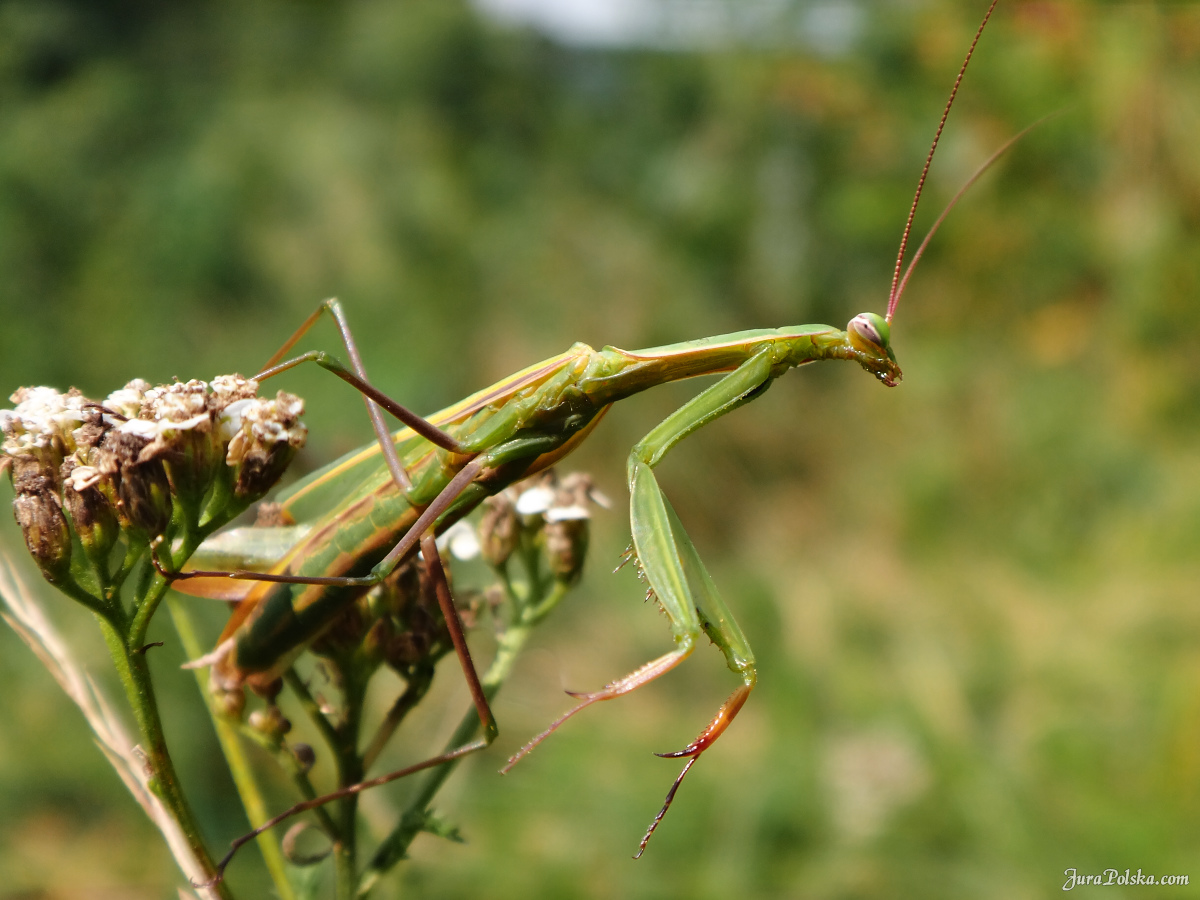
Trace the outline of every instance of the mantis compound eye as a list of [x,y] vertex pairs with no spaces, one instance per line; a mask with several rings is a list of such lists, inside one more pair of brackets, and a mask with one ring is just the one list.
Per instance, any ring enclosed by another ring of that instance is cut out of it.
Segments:
[[848,329],[853,343],[858,346],[860,341],[865,341],[874,348],[890,356],[890,327],[883,317],[873,313],[863,313],[856,316],[849,322]]

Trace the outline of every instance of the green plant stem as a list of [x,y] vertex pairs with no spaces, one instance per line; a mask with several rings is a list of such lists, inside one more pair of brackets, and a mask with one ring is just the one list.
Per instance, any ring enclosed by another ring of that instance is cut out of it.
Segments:
[[[358,742],[361,729],[363,708],[371,670],[358,665],[352,654],[350,659],[340,660],[343,691],[343,720],[336,730],[339,740],[335,749],[337,762],[339,789],[351,786],[363,780],[364,767],[362,758],[358,752]],[[358,885],[357,860],[357,835],[356,820],[359,796],[356,792],[338,800],[342,838],[334,847],[337,876],[337,895],[340,900],[353,900]]]
[[[275,748],[275,755],[277,763],[288,773],[301,796],[306,800],[314,800],[319,796],[306,772],[299,764],[290,749],[285,746]],[[311,811],[318,820],[322,829],[332,842],[337,832],[336,824],[323,807],[316,807]]]
[[99,617],[113,624],[120,621],[121,612],[117,604],[104,601],[96,597],[71,580],[53,584],[56,588],[69,597],[92,611]]
[[[134,614],[129,631],[129,640],[132,646],[142,647],[151,620],[159,605],[170,587],[170,581],[155,570],[141,597],[134,605]],[[175,562],[175,558],[186,561],[195,552],[201,536],[189,531],[185,535],[178,554],[171,554],[167,548],[169,542],[164,542],[160,552],[160,561],[171,571],[177,571],[180,565]]]
[[[400,822],[376,850],[359,883],[357,897],[366,897],[381,877],[405,856],[412,841],[423,830],[429,814],[428,807],[459,761],[451,760],[431,770],[402,816]],[[497,653],[480,683],[490,703],[514,668],[516,661],[536,626],[566,594],[568,586],[556,582],[545,599],[531,598],[531,604],[523,607],[517,620],[497,637]],[[464,717],[446,745],[446,752],[460,747],[475,737],[480,727],[478,713],[472,708]]]
[[321,709],[305,683],[296,672],[294,667],[290,667],[283,675],[284,682],[294,695],[332,752],[336,753],[337,747],[340,740],[338,733]]
[[[365,695],[370,673],[363,673],[352,653],[343,658],[327,661],[338,670],[343,692],[343,719],[336,728],[321,710],[306,684],[292,668],[282,677],[325,741],[334,759],[338,789],[361,782],[364,765],[357,749]],[[331,840],[335,867],[336,892],[338,898],[353,898],[357,884],[356,825],[357,795],[353,794],[337,800],[337,812],[333,817],[320,808],[316,811]]]
[[372,741],[363,755],[362,762],[364,772],[370,770],[406,715],[422,700],[431,685],[433,674],[433,668],[422,668],[412,675],[401,695],[392,706]]
[[130,541],[120,567],[109,581],[106,595],[111,599],[115,598],[121,587],[130,574],[145,551],[145,545],[138,542]]
[[[122,635],[107,617],[99,616],[101,628],[137,723],[146,760],[153,774],[150,779],[149,786],[179,826],[195,858],[208,878],[215,878],[218,874],[184,794],[167,748],[142,641],[144,632],[139,637],[137,628],[131,624],[127,635]],[[222,899],[232,897],[226,884],[221,880],[213,888]]]
[[[292,666],[283,675],[284,681],[292,691],[303,709],[314,723],[330,751],[336,758],[339,736],[309,691],[307,686]],[[336,845],[341,839],[340,827],[323,807],[317,807],[313,811],[331,842]],[[306,774],[297,768],[291,776],[305,799],[314,799],[318,796]]]
[[[235,727],[208,702],[207,704],[217,737],[248,819],[253,829],[257,828],[271,817]],[[258,835],[256,840],[268,871],[281,900],[295,900],[295,894],[287,875],[286,866],[278,839],[273,832],[269,831]],[[168,608],[186,654],[191,658],[198,658],[204,651],[189,611],[176,596],[168,600]],[[206,679],[201,670],[195,670],[195,676],[202,696],[207,699]]]

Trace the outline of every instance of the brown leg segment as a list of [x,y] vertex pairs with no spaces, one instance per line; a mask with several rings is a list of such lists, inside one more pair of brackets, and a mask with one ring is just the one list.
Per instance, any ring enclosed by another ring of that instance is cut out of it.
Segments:
[[518,762],[574,715],[594,703],[619,697],[649,683],[674,668],[691,653],[694,645],[688,642],[677,649],[645,664],[633,672],[607,685],[600,691],[587,693],[566,692],[581,702],[558,718],[544,731],[535,737],[512,756],[500,771],[504,775]]
[[482,725],[486,740],[489,744],[498,734],[498,727],[487,700],[465,639],[461,622],[454,604],[448,581],[436,545],[434,534],[431,528],[421,538],[421,549],[429,575],[433,581],[438,602]]
[[753,688],[753,684],[744,684],[735,690],[720,708],[714,718],[698,737],[680,751],[656,754],[663,758],[689,758],[687,762],[669,790],[662,807],[652,822],[640,843],[635,859],[641,857],[652,835],[667,812],[684,778],[702,753],[716,741],[740,711]]

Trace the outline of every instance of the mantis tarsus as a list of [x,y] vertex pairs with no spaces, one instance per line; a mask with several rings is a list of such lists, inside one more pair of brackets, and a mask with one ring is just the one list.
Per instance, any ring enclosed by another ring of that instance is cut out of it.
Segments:
[[[498,731],[464,640],[434,542],[434,535],[466,514],[488,496],[555,463],[581,442],[615,402],[659,384],[700,375],[723,375],[654,429],[631,450],[627,464],[633,556],[668,618],[674,649],[593,693],[577,695],[579,702],[508,761],[512,765],[567,719],[592,703],[627,694],[672,669],[690,654],[702,633],[716,644],[741,682],[696,739],[678,752],[661,755],[687,760],[640,844],[639,857],[689,770],[736,716],[757,681],[754,654],[656,480],[654,469],[674,445],[697,429],[757,397],[786,370],[823,359],[851,359],[891,387],[902,377],[890,345],[890,321],[924,242],[902,277],[905,249],[929,165],[966,67],[995,4],[993,0],[960,69],[923,169],[901,242],[886,316],[865,312],[852,318],[844,331],[826,326],[800,326],[748,331],[631,352],[608,347],[598,351],[582,344],[524,370],[425,420],[371,386],[340,305],[334,299],[321,304],[256,377],[267,378],[305,362],[315,362],[350,383],[366,397],[378,442],[330,466],[292,490],[282,501],[286,509],[326,505],[323,514],[269,573],[196,571],[171,574],[190,583],[189,592],[241,599],[216,648],[204,661],[213,664],[213,682],[225,690],[268,686],[333,619],[349,600],[382,581],[400,562],[421,550],[439,586],[438,597],[483,727],[483,738],[404,770],[354,787],[354,791],[453,759],[491,744]],[[349,356],[348,367],[322,351],[282,359],[326,311],[334,318]],[[380,408],[400,419],[406,427],[389,435]],[[324,493],[335,484],[347,493],[332,504]],[[971,181],[1010,145],[1011,141],[983,165]]]

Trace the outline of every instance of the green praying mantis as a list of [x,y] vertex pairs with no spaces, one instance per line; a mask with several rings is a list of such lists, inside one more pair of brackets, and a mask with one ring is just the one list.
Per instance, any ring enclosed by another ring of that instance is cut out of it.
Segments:
[[[885,317],[869,312],[854,316],[844,330],[818,324],[754,330],[634,351],[577,344],[424,419],[371,386],[340,303],[329,299],[308,318],[256,377],[260,381],[310,361],[330,371],[364,394],[377,440],[298,483],[279,500],[285,513],[307,524],[268,570],[166,572],[185,592],[239,601],[213,652],[196,663],[212,665],[211,682],[222,690],[266,689],[347,605],[419,551],[424,558],[482,725],[482,737],[408,768],[357,786],[363,788],[447,762],[488,746],[499,733],[465,639],[434,538],[491,495],[558,462],[582,442],[616,402],[660,384],[698,376],[722,376],[647,434],[630,452],[627,464],[633,559],[669,622],[673,648],[595,692],[574,695],[578,703],[515,754],[505,771],[573,715],[594,703],[629,694],[678,666],[707,634],[740,683],[697,737],[683,749],[660,756],[686,760],[638,847],[640,857],[691,767],[731,724],[757,682],[754,653],[657,481],[654,470],[674,446],[695,431],[762,395],[774,380],[792,368],[832,358],[856,362],[886,386],[896,386],[902,375],[890,342],[890,322],[912,271],[935,231],[964,192],[1024,131],[993,154],[946,207],[905,271],[902,265],[916,209],[937,142],[976,44],[997,2],[992,0],[960,70],[923,169],[901,241]],[[349,359],[349,366],[320,350],[285,359],[302,336],[326,313],[335,321]],[[381,410],[395,416],[405,427],[390,434]]]

